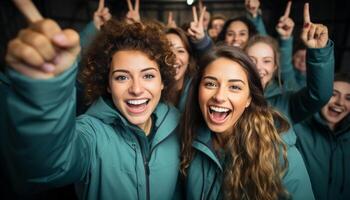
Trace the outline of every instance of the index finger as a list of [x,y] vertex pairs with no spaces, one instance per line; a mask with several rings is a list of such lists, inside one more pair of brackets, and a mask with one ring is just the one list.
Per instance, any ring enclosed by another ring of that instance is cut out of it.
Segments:
[[129,11],[132,11],[133,10],[133,6],[132,5],[131,0],[127,0],[128,7]]
[[201,11],[199,21],[199,23],[203,23],[204,19],[204,16],[206,11],[206,7],[205,5]]
[[135,3],[135,10],[138,11],[139,11],[139,3],[140,5],[139,0],[136,0]]
[[169,24],[172,20],[173,22],[173,16],[171,11],[170,10],[168,17],[168,22]]
[[198,23],[198,18],[196,8],[194,5],[192,8],[194,22],[197,23]]
[[102,10],[104,7],[104,2],[105,4],[104,0],[99,0],[99,5],[97,10],[99,11],[103,11]]
[[292,3],[292,1],[288,1],[286,9],[284,15],[284,17],[289,17]]
[[39,11],[38,10],[32,2],[31,0],[13,0],[16,6],[29,22],[32,23],[42,20],[43,18]]
[[304,8],[304,23],[310,23],[311,22],[310,18],[309,7],[309,3],[305,3]]

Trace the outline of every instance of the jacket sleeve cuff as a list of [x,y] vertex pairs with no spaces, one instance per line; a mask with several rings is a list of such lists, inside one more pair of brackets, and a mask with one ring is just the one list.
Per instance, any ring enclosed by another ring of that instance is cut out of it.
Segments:
[[192,42],[194,49],[199,50],[204,50],[211,46],[212,45],[212,41],[210,37],[206,34],[205,33],[205,37],[201,40],[197,42],[193,42],[192,40]]
[[334,44],[332,40],[328,40],[328,41],[325,47],[321,48],[308,48],[307,51],[307,60],[311,62],[315,62],[320,63],[318,62],[323,62],[332,58],[333,60]]

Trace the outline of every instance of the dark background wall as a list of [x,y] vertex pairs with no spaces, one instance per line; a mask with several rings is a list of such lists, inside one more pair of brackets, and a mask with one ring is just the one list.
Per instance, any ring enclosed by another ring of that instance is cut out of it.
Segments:
[[[331,39],[335,42],[336,52],[336,70],[350,71],[350,1],[344,0],[293,0],[291,15],[296,24],[294,34],[296,38],[299,37],[303,14],[303,6],[305,2],[309,2],[312,21],[316,23],[322,23],[328,26]],[[82,29],[86,23],[92,20],[92,16],[98,4],[98,0],[35,0],[33,1],[45,17],[51,18],[55,20],[63,27],[72,27],[78,31]],[[167,16],[169,11],[173,11],[175,19],[179,25],[192,20],[192,16],[191,7],[186,4],[186,0],[140,0],[141,18],[154,18],[166,22]],[[4,67],[4,58],[7,42],[16,35],[19,30],[27,25],[22,16],[14,6],[10,0],[0,0],[0,64]],[[231,17],[244,14],[244,0],[203,0],[211,15],[220,13],[228,17]],[[261,0],[261,6],[263,13],[263,17],[269,34],[275,35],[274,28],[278,19],[284,11],[287,0]],[[125,16],[127,9],[126,0],[105,0],[107,5],[110,9],[113,16],[119,18]]]

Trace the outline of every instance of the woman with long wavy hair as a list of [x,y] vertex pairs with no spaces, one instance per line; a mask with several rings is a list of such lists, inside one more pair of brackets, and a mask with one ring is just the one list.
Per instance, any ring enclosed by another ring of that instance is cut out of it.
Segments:
[[314,199],[308,175],[301,156],[295,147],[295,134],[284,134],[291,131],[289,124],[280,114],[269,107],[263,95],[263,89],[254,65],[246,54],[236,47],[221,46],[211,51],[200,60],[198,73],[194,78],[180,127],[181,138],[182,142],[181,149],[181,162],[180,167],[187,199],[279,199],[283,198],[304,199]]

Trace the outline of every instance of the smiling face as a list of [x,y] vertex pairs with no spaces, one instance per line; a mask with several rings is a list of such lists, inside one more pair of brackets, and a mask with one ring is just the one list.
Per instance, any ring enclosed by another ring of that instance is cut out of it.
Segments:
[[146,128],[151,124],[151,115],[155,109],[160,99],[163,85],[158,65],[154,60],[150,60],[143,52],[135,50],[122,50],[117,52],[113,55],[109,75],[109,85],[108,92],[110,92],[114,103],[116,107],[121,113],[130,123],[138,126],[146,132]]
[[236,46],[234,47],[244,48],[249,38],[249,30],[247,25],[241,21],[233,21],[228,27],[225,36],[225,43],[230,46]]
[[199,100],[199,105],[204,119],[210,130],[216,133],[220,133],[224,135],[232,133],[233,128],[236,122],[245,110],[245,108],[249,106],[251,101],[250,92],[246,73],[240,64],[229,59],[225,58],[219,58],[212,62],[205,68],[199,87],[199,92],[198,96]]
[[349,114],[350,110],[350,84],[346,82],[339,81],[335,81],[334,86],[333,95],[327,104],[322,108],[321,112],[323,116],[326,120],[328,124],[331,129],[334,129],[335,125],[338,123]]
[[178,35],[171,33],[166,35],[167,39],[170,41],[172,48],[173,52],[176,56],[176,60],[175,67],[176,71],[175,80],[178,82],[184,83],[183,82],[189,63],[189,53],[185,47],[185,46],[181,39]]
[[247,49],[247,53],[252,60],[256,65],[257,69],[263,88],[265,88],[267,84],[274,76],[275,71],[277,68],[277,66],[275,62],[275,55],[273,49],[268,44],[260,42],[258,42],[251,46]]
[[298,50],[294,53],[293,58],[293,63],[294,67],[302,73],[305,74],[306,72],[306,49],[302,49]]

